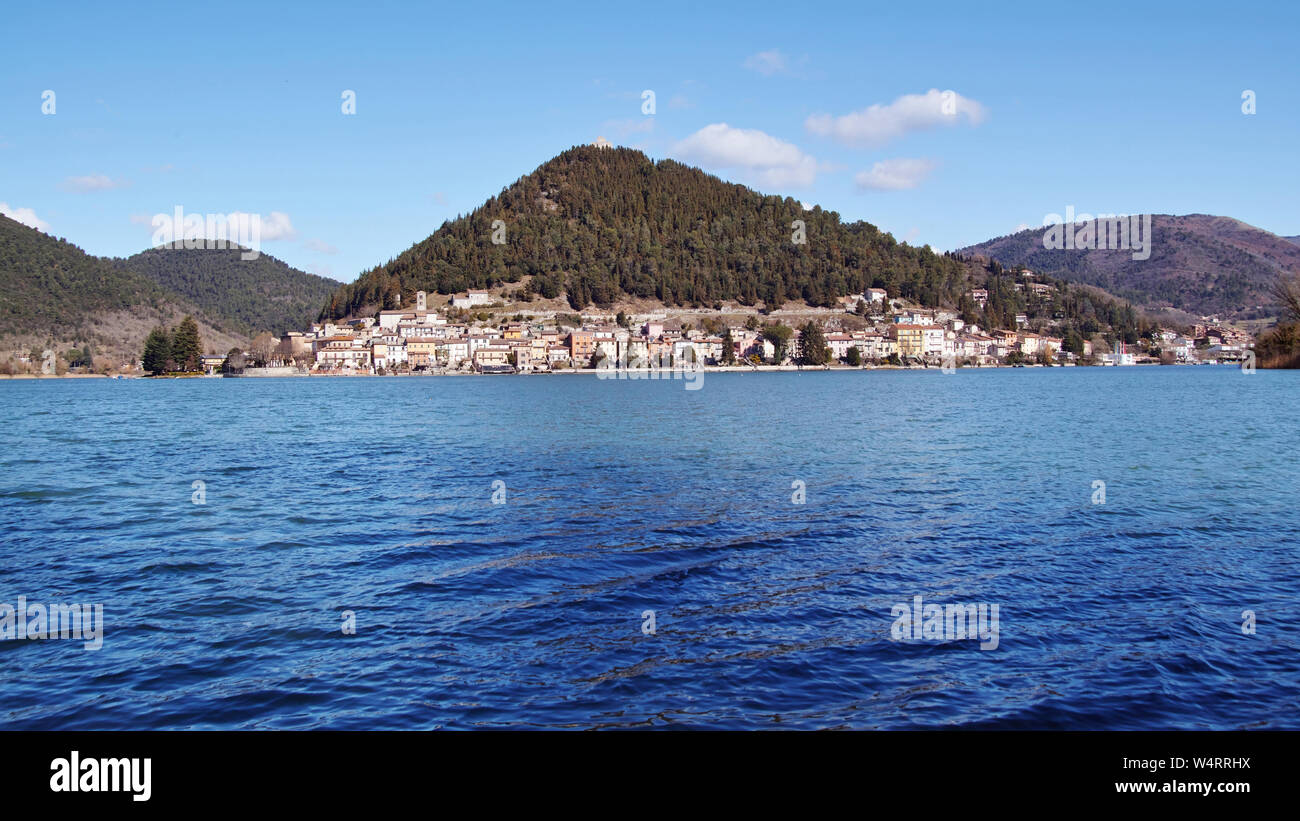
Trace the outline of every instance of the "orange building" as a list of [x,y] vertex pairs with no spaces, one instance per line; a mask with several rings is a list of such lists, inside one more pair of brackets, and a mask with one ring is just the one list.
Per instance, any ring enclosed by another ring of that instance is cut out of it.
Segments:
[[595,341],[594,332],[582,330],[574,330],[569,335],[569,343],[570,357],[576,366],[581,366],[588,362],[594,351]]

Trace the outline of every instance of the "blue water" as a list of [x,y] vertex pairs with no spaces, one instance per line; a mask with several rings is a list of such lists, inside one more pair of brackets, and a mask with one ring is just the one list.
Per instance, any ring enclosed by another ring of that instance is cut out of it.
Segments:
[[[708,374],[695,392],[679,381],[602,381],[590,376],[115,381],[59,380],[0,382],[0,602],[103,603],[105,628],[100,651],[71,640],[0,640],[2,729],[638,727],[757,728],[1300,728],[1300,425],[1300,373],[1174,368]],[[999,604],[1000,646],[982,651],[975,640],[892,641],[892,607],[920,594],[929,602]],[[1255,634],[1242,633],[1244,609],[1256,612]],[[341,631],[344,610],[356,614],[356,635]],[[206,483],[206,504],[193,504],[193,481]],[[655,633],[642,633],[644,610],[655,610]],[[1105,504],[1093,504],[1095,479],[1105,482]],[[492,503],[495,481],[505,482],[505,504]],[[804,482],[806,502],[793,503],[793,482]]]

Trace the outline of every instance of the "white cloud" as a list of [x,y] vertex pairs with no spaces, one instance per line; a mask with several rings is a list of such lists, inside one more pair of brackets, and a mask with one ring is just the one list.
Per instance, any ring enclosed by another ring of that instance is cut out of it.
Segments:
[[7,217],[27,226],[48,234],[49,224],[37,217],[33,209],[29,208],[11,208],[6,202],[0,202],[0,213]]
[[114,180],[104,174],[93,174],[84,176],[74,176],[66,178],[63,184],[65,189],[82,193],[120,188],[128,186],[129,182],[122,180]]
[[917,187],[934,168],[936,163],[927,159],[895,158],[876,162],[870,171],[863,171],[856,175],[855,182],[860,189],[891,191],[911,189]]
[[304,242],[305,247],[312,251],[327,254],[336,254],[338,251],[337,247],[318,239],[309,239]]
[[742,64],[745,68],[755,71],[764,76],[770,76],[787,73],[789,69],[789,60],[779,49],[766,50],[747,57]]
[[675,145],[673,153],[682,160],[698,164],[711,170],[732,169],[747,173],[762,185],[779,187],[812,185],[817,169],[816,159],[802,152],[797,146],[757,130],[733,128],[724,123],[709,124]]
[[863,110],[837,117],[827,114],[815,114],[806,119],[805,126],[808,131],[819,136],[829,136],[841,143],[857,146],[879,145],[911,132],[956,124],[964,118],[971,125],[979,125],[987,116],[984,106],[955,92],[932,89],[924,94],[903,95],[887,105],[875,104]]
[[[291,223],[290,217],[284,212],[273,211],[266,215],[262,215],[236,211],[227,214],[215,213],[210,216],[224,219],[225,225],[249,225],[253,219],[260,219],[260,229],[259,241],[294,240],[298,235]],[[145,226],[153,230],[153,220],[158,217],[166,217],[171,225],[175,220],[175,211],[153,215],[143,214],[130,214],[129,219],[132,224]],[[204,219],[205,238],[216,238],[207,236],[208,214],[181,210],[183,220],[196,215]],[[322,248],[312,248],[317,251],[333,247],[322,243]],[[308,239],[307,243],[310,248],[310,243],[320,241]],[[181,232],[182,228],[178,227],[173,230]],[[331,254],[335,251],[324,251]]]
[[272,211],[267,216],[255,215],[248,215],[241,212],[233,212],[227,215],[228,221],[243,217],[260,217],[260,237],[262,241],[292,240],[298,235],[291,223],[289,216],[285,212]]

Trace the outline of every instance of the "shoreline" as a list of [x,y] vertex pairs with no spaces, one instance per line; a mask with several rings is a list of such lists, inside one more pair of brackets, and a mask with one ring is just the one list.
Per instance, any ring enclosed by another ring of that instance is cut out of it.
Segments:
[[[0,374],[0,379],[17,380],[47,380],[66,379],[70,378],[77,379],[108,379],[117,378],[116,374],[112,375],[100,374],[75,374],[69,373],[60,375],[56,374]],[[123,378],[140,378],[126,375],[122,375]]]
[[[156,376],[117,374],[0,374],[0,380],[125,379],[139,380],[199,379],[334,378],[484,377],[489,376],[523,377],[540,376],[589,375],[607,379],[679,379],[691,374],[720,373],[759,373],[921,371],[944,370],[941,366],[913,365],[909,366],[877,365],[855,367],[840,364],[831,366],[767,365],[753,366],[707,366],[697,369],[656,369],[648,368],[626,369],[568,369],[553,371],[535,371],[519,373],[482,373],[470,371],[438,371],[419,373],[399,373],[379,374],[364,372],[307,372],[272,374],[231,374]],[[1240,367],[1239,363],[1174,363],[1166,366],[1156,362],[1144,362],[1126,366],[1065,364],[1049,365],[1036,364],[962,366],[955,369],[967,371],[1076,368],[1095,369],[1151,367]]]
[[[709,373],[844,372],[897,371],[943,371],[939,365],[918,365],[904,366],[880,365],[855,367],[842,365],[828,366],[767,365],[757,366],[706,366],[696,369],[658,369],[646,368],[624,369],[567,369],[552,371],[534,371],[518,373],[483,373],[472,371],[434,371],[419,373],[391,373],[382,375],[368,372],[313,372],[280,375],[286,377],[345,378],[368,377],[382,378],[393,377],[458,377],[503,376],[507,377],[585,375],[593,375],[606,378],[621,378],[621,374],[635,374],[635,378],[680,378],[686,374]],[[1056,369],[1073,368],[1098,369],[1148,367],[1193,367],[1214,366],[1239,368],[1239,363],[1174,363],[1166,366],[1155,361],[1122,366],[1065,364],[1047,365],[1041,364],[960,366],[953,370],[975,371],[1017,369]],[[232,375],[226,378],[267,378],[264,374],[251,375]]]

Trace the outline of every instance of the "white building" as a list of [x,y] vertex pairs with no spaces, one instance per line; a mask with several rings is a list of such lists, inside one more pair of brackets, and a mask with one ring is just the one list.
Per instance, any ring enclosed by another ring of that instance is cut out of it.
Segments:
[[463,338],[446,338],[438,342],[435,348],[435,356],[440,363],[444,363],[446,367],[454,369],[459,367],[464,361],[470,358],[469,344]]
[[828,348],[829,347],[831,351],[832,357],[838,360],[846,357],[849,349],[855,347],[853,337],[848,334],[829,334],[825,336]]
[[486,291],[468,291],[465,297],[458,296],[453,296],[451,303],[453,307],[462,308],[471,308],[490,304],[492,300],[490,294]]
[[952,339],[942,326],[928,326],[922,329],[922,356],[936,356],[940,357],[953,352]]

